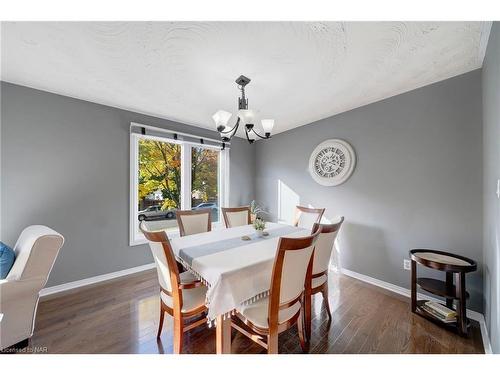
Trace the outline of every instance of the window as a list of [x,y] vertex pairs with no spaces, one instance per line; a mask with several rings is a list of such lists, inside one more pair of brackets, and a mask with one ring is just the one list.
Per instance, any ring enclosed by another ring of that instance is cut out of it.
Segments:
[[219,162],[219,156],[220,152],[212,149],[208,149],[200,147],[191,147],[191,206],[194,210],[199,209],[211,209],[211,214],[212,222],[219,222],[219,172],[218,168]]
[[141,134],[131,133],[131,185],[130,244],[133,245],[146,242],[138,227],[141,220],[152,221],[162,220],[162,227],[166,227],[170,237],[178,235],[178,229],[176,215],[178,209],[186,210],[211,209],[213,226],[221,225],[220,207],[226,205],[225,200],[227,194],[228,150],[221,151],[220,147],[195,144],[191,142]]

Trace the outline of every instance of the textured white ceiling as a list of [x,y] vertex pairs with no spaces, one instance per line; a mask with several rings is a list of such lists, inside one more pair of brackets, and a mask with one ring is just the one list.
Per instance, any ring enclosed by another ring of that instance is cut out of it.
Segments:
[[239,92],[234,81],[241,73],[253,79],[247,89],[250,108],[256,110],[261,117],[277,119],[274,134],[481,67],[489,28],[485,22],[185,22],[46,22],[4,23],[2,27],[1,79],[9,82],[213,129],[212,115],[218,108],[236,113]]

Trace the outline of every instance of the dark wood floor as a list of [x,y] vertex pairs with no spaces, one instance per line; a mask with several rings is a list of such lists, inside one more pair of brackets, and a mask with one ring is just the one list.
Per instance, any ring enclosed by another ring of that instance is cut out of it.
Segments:
[[[159,318],[159,301],[156,271],[152,270],[44,300],[39,305],[35,330],[30,346],[39,350],[46,348],[47,353],[172,353],[172,318],[166,318],[160,342],[155,339]],[[313,305],[312,339],[310,353],[484,353],[478,322],[473,322],[469,339],[463,338],[445,330],[420,317],[409,312],[409,300],[403,297],[346,276],[330,275],[330,303],[332,307],[333,323],[328,327],[326,314],[323,308],[321,296],[316,296]],[[184,341],[185,351],[189,353],[215,353],[215,329],[203,325],[186,334]],[[279,336],[279,353],[301,353],[296,328]],[[263,349],[237,332],[233,332],[232,353],[263,353]]]

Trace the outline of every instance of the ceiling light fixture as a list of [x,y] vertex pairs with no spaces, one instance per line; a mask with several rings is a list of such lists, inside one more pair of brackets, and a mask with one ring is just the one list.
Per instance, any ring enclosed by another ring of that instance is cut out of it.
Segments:
[[232,127],[228,127],[228,123],[232,115],[229,111],[221,110],[217,111],[212,117],[223,142],[229,142],[236,133],[240,124],[240,122],[244,124],[246,137],[249,143],[254,143],[256,139],[254,135],[262,139],[269,139],[274,125],[274,119],[265,119],[261,120],[262,127],[264,131],[264,135],[259,134],[255,129],[254,124],[254,119],[255,115],[253,111],[248,109],[248,100],[245,95],[245,86],[252,80],[242,75],[235,80],[241,93],[241,97],[238,100],[238,108],[236,124]]

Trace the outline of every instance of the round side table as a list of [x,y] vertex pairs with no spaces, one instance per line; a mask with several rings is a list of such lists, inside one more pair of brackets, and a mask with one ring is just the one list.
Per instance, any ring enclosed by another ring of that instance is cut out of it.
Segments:
[[[442,251],[426,249],[412,249],[409,253],[411,260],[411,306],[412,312],[441,325],[447,328],[452,328],[462,335],[467,335],[466,299],[470,296],[466,290],[465,273],[477,271],[477,263],[472,259],[452,253]],[[421,308],[428,300],[417,300],[417,286],[426,291],[435,295],[446,298],[446,308],[453,309],[453,301],[456,300],[456,310],[457,315],[456,322],[444,322]],[[425,267],[446,272],[446,277],[445,281],[429,278],[417,278],[417,263]]]

